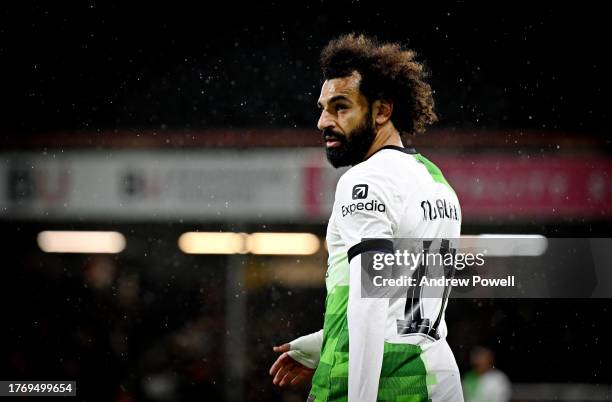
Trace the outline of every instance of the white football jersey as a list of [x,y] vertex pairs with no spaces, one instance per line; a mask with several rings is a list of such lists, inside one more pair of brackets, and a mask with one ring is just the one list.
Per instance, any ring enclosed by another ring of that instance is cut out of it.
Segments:
[[[457,239],[460,235],[461,211],[457,197],[438,168],[411,148],[388,146],[378,151],[365,161],[349,169],[340,179],[337,185],[333,210],[328,224],[326,240],[329,252],[329,277],[344,277],[342,282],[348,283],[348,273],[331,272],[336,268],[333,263],[341,256],[345,255],[365,238]],[[431,325],[437,322],[436,337],[443,338],[447,332],[444,317],[444,309],[447,300],[432,298],[417,300],[409,297],[405,300],[395,300],[390,308],[386,326],[385,341],[420,344],[424,337],[398,333],[397,320],[412,319],[418,320],[427,319]]]
[[[316,368],[308,401],[320,402],[347,401],[372,402],[378,400],[463,401],[459,372],[453,355],[445,339],[447,331],[443,313],[448,299],[448,288],[443,288],[440,297],[426,298],[407,292],[406,297],[384,298],[361,297],[362,254],[393,253],[394,245],[391,239],[406,238],[422,240],[425,247],[433,239],[440,244],[439,250],[454,248],[451,242],[460,236],[461,212],[457,197],[438,168],[413,149],[388,145],[344,173],[337,185],[333,209],[328,225],[326,238],[329,254],[326,282],[327,294],[323,330],[291,341],[291,356],[303,364]],[[413,274],[426,273],[429,267],[422,265]]]

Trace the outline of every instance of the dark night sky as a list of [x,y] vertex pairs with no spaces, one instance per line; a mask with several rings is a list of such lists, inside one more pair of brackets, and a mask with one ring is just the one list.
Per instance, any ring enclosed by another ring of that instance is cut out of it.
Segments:
[[458,2],[435,8],[401,8],[365,5],[360,2],[313,2],[290,8],[283,2],[242,6],[232,2],[212,8],[190,8],[180,5],[151,5],[111,6],[89,1],[60,9],[44,3],[1,9],[0,57],[3,73],[0,82],[3,94],[2,134],[123,128],[182,129],[216,127],[315,127],[317,97],[320,83],[317,53],[329,39],[341,33],[353,31],[375,34],[381,39],[400,41],[415,49],[430,68],[442,127],[471,128],[531,128],[577,133],[607,134],[608,99],[607,68],[603,63],[608,52],[608,15],[590,6],[579,9],[526,5],[484,7]]

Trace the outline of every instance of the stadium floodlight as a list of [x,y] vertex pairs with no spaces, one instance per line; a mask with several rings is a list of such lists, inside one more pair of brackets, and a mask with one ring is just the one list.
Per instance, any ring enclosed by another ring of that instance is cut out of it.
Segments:
[[119,253],[125,249],[126,243],[126,239],[121,233],[112,231],[43,231],[38,234],[37,239],[38,245],[42,251],[49,253],[105,253],[114,254]]
[[187,232],[180,236],[178,242],[179,247],[185,254],[241,254],[246,253],[246,234],[242,233],[224,232]]
[[316,235],[309,233],[262,233],[253,233],[248,236],[247,241],[247,250],[251,253],[261,255],[311,255],[316,253],[320,247],[320,240]]

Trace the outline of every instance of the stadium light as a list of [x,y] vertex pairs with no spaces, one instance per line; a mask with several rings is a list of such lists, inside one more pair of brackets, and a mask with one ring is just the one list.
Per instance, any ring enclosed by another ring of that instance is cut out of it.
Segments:
[[251,233],[247,239],[247,250],[251,253],[261,255],[311,255],[316,253],[320,247],[320,240],[316,235],[309,233]]
[[242,233],[222,232],[187,232],[180,236],[178,242],[179,247],[185,254],[233,254],[246,253],[245,242],[246,234]]
[[179,248],[187,254],[239,254],[250,253],[260,255],[309,255],[314,254],[320,249],[320,240],[316,235],[308,233],[254,233],[250,234],[227,232],[188,232],[181,235],[178,240]]
[[49,253],[107,253],[114,254],[122,252],[126,245],[126,239],[121,233],[110,231],[43,231],[38,234],[37,241],[39,248],[43,251]]

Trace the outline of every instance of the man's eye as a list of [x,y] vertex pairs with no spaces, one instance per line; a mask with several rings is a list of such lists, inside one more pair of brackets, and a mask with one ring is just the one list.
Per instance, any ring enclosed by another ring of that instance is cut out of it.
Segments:
[[347,109],[347,106],[345,105],[337,105],[336,108],[336,110],[342,110]]

